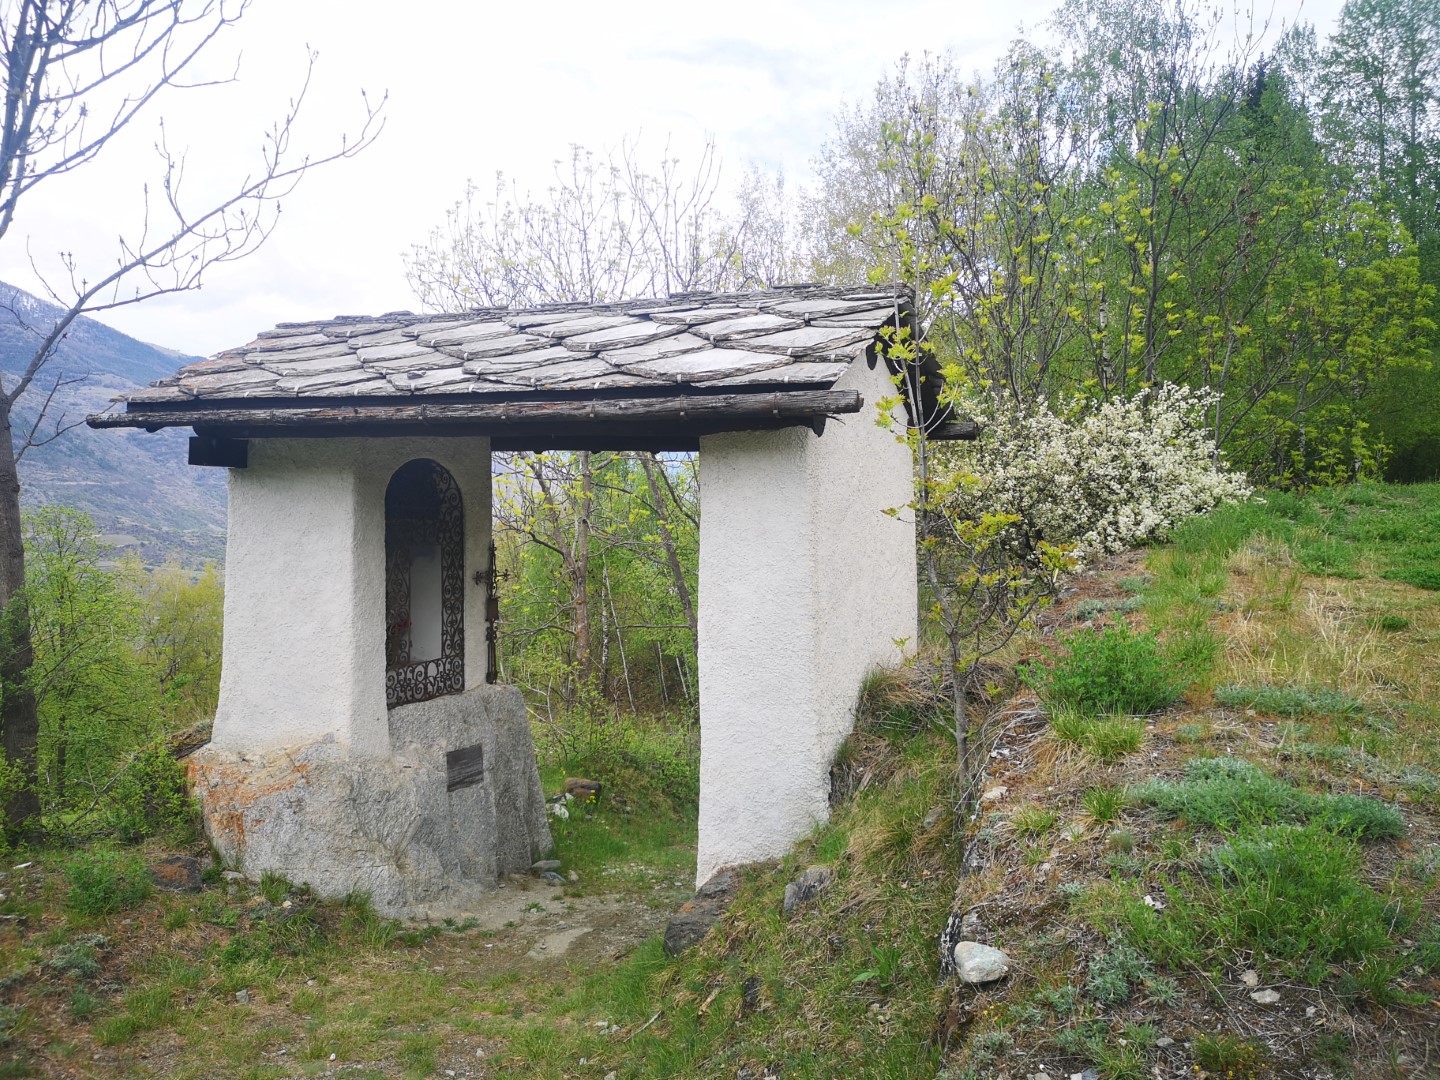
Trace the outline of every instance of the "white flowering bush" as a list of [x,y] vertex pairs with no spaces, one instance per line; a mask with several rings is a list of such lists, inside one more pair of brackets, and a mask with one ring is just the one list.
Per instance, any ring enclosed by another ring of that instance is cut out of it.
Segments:
[[996,514],[1014,518],[1006,540],[1023,561],[1042,544],[1066,546],[1078,564],[1147,540],[1162,539],[1182,519],[1252,494],[1246,479],[1215,462],[1205,414],[1215,401],[1211,394],[1169,383],[1128,398],[1100,402],[1078,401],[1061,413],[1041,404],[1026,408],[988,397],[957,402],[958,407],[983,425],[981,435],[975,442],[951,444],[941,452],[944,466],[954,470],[959,481],[948,486],[943,509],[945,516],[969,521]]

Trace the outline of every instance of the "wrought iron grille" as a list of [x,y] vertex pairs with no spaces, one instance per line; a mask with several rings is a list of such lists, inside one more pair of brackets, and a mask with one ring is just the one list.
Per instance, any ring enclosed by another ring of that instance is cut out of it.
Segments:
[[[464,539],[463,504],[459,489],[449,472],[433,460],[422,459],[406,463],[392,477],[386,491],[386,695],[388,708],[464,690]],[[416,550],[423,545],[439,549],[441,605],[439,658],[412,658],[412,570]]]

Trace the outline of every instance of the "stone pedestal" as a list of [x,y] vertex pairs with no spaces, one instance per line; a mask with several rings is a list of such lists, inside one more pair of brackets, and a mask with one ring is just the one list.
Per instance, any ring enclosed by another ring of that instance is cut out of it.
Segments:
[[389,711],[389,755],[358,756],[333,737],[263,750],[240,750],[209,744],[190,757],[189,764],[209,836],[223,861],[255,878],[268,871],[311,886],[321,897],[340,898],[356,890],[368,893],[377,910],[388,916],[431,919],[461,914],[478,904],[504,873],[523,872],[550,850],[551,841],[525,706],[520,691],[510,687],[481,687]]

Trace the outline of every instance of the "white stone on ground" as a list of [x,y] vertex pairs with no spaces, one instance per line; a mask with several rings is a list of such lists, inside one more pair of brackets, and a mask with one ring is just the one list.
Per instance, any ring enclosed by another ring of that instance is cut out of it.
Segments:
[[953,955],[959,977],[965,983],[978,985],[995,981],[1005,976],[1009,969],[1009,958],[1003,951],[974,941],[960,941],[953,947]]

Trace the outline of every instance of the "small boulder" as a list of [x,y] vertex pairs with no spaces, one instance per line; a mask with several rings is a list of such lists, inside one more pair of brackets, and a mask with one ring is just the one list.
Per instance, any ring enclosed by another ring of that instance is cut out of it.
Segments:
[[566,879],[560,875],[552,871],[546,871],[541,875],[543,880],[549,884],[562,886],[566,884]]
[[602,784],[596,781],[580,778],[566,778],[563,789],[564,794],[582,803],[598,801],[602,791]]
[[783,906],[784,914],[789,915],[799,906],[811,900],[826,888],[833,880],[833,871],[829,866],[817,865],[808,868],[787,885],[784,893]]
[[1010,962],[1008,956],[1001,950],[973,941],[960,941],[953,947],[953,956],[957,972],[962,982],[974,985],[986,984],[1001,979],[1008,973]]
[[668,956],[676,956],[701,941],[723,912],[733,896],[738,882],[733,872],[721,870],[699,887],[691,900],[682,905],[668,923],[664,935],[664,950]]
[[737,882],[734,871],[722,870],[716,873],[709,879],[698,887],[695,894],[695,898],[710,900],[728,897],[735,889]]
[[538,874],[543,874],[547,872],[555,872],[560,870],[562,865],[561,860],[555,859],[546,859],[532,863],[531,872]]
[[150,876],[157,888],[167,891],[182,892],[200,892],[203,886],[202,879],[202,867],[199,860],[191,856],[175,855],[161,860],[150,868]]
[[670,956],[677,956],[702,940],[718,919],[722,909],[716,902],[691,902],[682,905],[666,926],[663,943],[665,953]]
[[1281,995],[1276,991],[1272,989],[1266,989],[1254,992],[1249,995],[1252,1000],[1259,1004],[1266,1005],[1272,1005],[1278,1003],[1281,999]]

